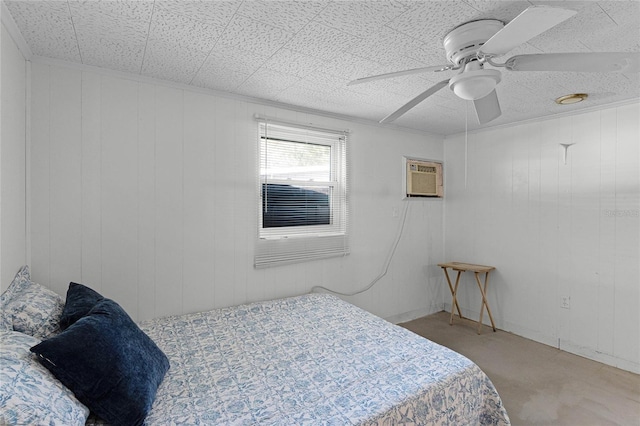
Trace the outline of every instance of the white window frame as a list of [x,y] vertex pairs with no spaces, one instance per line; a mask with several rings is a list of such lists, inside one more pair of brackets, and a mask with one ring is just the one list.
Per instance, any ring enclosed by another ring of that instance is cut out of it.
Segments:
[[[254,262],[256,268],[292,263],[337,256],[343,256],[349,253],[347,228],[348,220],[347,177],[347,131],[338,131],[270,120],[258,119],[258,166],[257,170],[258,214],[258,237]],[[263,210],[262,187],[264,183],[311,187],[330,187],[330,225],[298,226],[263,228]],[[301,143],[317,144],[330,147],[331,172],[329,181],[318,181],[279,179],[267,178],[262,172],[264,154],[262,139],[284,132],[288,135],[287,140],[298,143],[297,134]]]

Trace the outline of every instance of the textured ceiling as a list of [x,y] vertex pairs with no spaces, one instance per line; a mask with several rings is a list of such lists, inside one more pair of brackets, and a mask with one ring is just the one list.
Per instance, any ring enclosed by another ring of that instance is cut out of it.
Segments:
[[[34,0],[4,1],[33,55],[96,66],[323,111],[378,121],[438,81],[453,76],[455,72],[420,74],[350,86],[346,83],[355,78],[419,67],[446,64],[442,41],[447,32],[464,22],[484,18],[493,18],[508,22],[529,6],[541,4],[574,9],[578,14],[509,53],[501,60],[517,54],[556,52],[640,51],[640,1],[487,1],[475,0],[437,1],[387,0],[365,1],[154,1]],[[485,127],[640,97],[639,74],[613,74],[548,72],[510,72],[501,67],[502,81],[496,88],[504,114]],[[464,131],[466,104],[445,88],[397,120],[396,125],[442,134]],[[553,99],[574,92],[590,93],[587,101],[570,106],[557,106]],[[469,129],[480,128],[469,104]]]

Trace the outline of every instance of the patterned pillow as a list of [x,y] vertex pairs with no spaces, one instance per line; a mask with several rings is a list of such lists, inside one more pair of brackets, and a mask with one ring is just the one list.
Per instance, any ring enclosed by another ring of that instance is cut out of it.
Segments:
[[10,330],[18,331],[42,339],[50,337],[60,332],[59,322],[64,306],[64,300],[56,293],[30,280],[29,270],[28,266],[24,266],[18,273],[8,288],[0,298],[0,306],[2,310],[2,329],[7,330],[10,324]]
[[30,279],[29,267],[25,265],[20,269],[7,289],[0,296],[0,325],[2,330],[7,331],[13,331],[12,318],[8,311],[8,304],[25,286]]
[[12,325],[11,318],[5,315],[4,312],[4,308],[0,308],[0,331],[12,331],[13,326]]
[[63,385],[44,367],[40,364],[30,352],[28,348],[40,342],[37,338],[13,331],[0,331],[0,424],[5,425],[49,424],[72,425],[84,425],[90,411],[76,399],[72,392]]

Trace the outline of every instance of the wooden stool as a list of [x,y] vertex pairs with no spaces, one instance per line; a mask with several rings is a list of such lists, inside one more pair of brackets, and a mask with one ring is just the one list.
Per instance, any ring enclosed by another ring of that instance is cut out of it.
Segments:
[[[481,333],[483,313],[485,306],[488,313],[494,333],[496,330],[495,324],[487,301],[486,294],[490,271],[496,268],[492,266],[488,266],[458,262],[450,262],[438,264],[443,270],[452,295],[452,307],[450,321],[451,326],[453,323],[454,309],[458,311],[458,316],[463,319],[465,318],[461,313],[457,300],[457,292],[461,274],[466,271],[470,271],[474,272],[475,278],[482,297],[482,302],[479,319],[478,334]],[[452,285],[447,268],[457,271],[457,275],[455,285]],[[480,276],[481,272],[485,274],[484,281],[484,285],[481,281]]]

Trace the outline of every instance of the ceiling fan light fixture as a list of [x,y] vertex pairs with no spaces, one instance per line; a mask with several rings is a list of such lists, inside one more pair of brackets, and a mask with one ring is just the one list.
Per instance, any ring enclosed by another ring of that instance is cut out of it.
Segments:
[[555,102],[560,105],[568,105],[580,102],[584,100],[588,97],[588,94],[584,93],[573,93],[575,94],[571,94],[559,97],[560,98],[555,99]]
[[501,73],[496,70],[480,69],[473,71],[467,71],[457,75],[450,79],[449,84],[449,88],[459,97],[466,100],[477,100],[483,98],[492,92],[501,80]]

